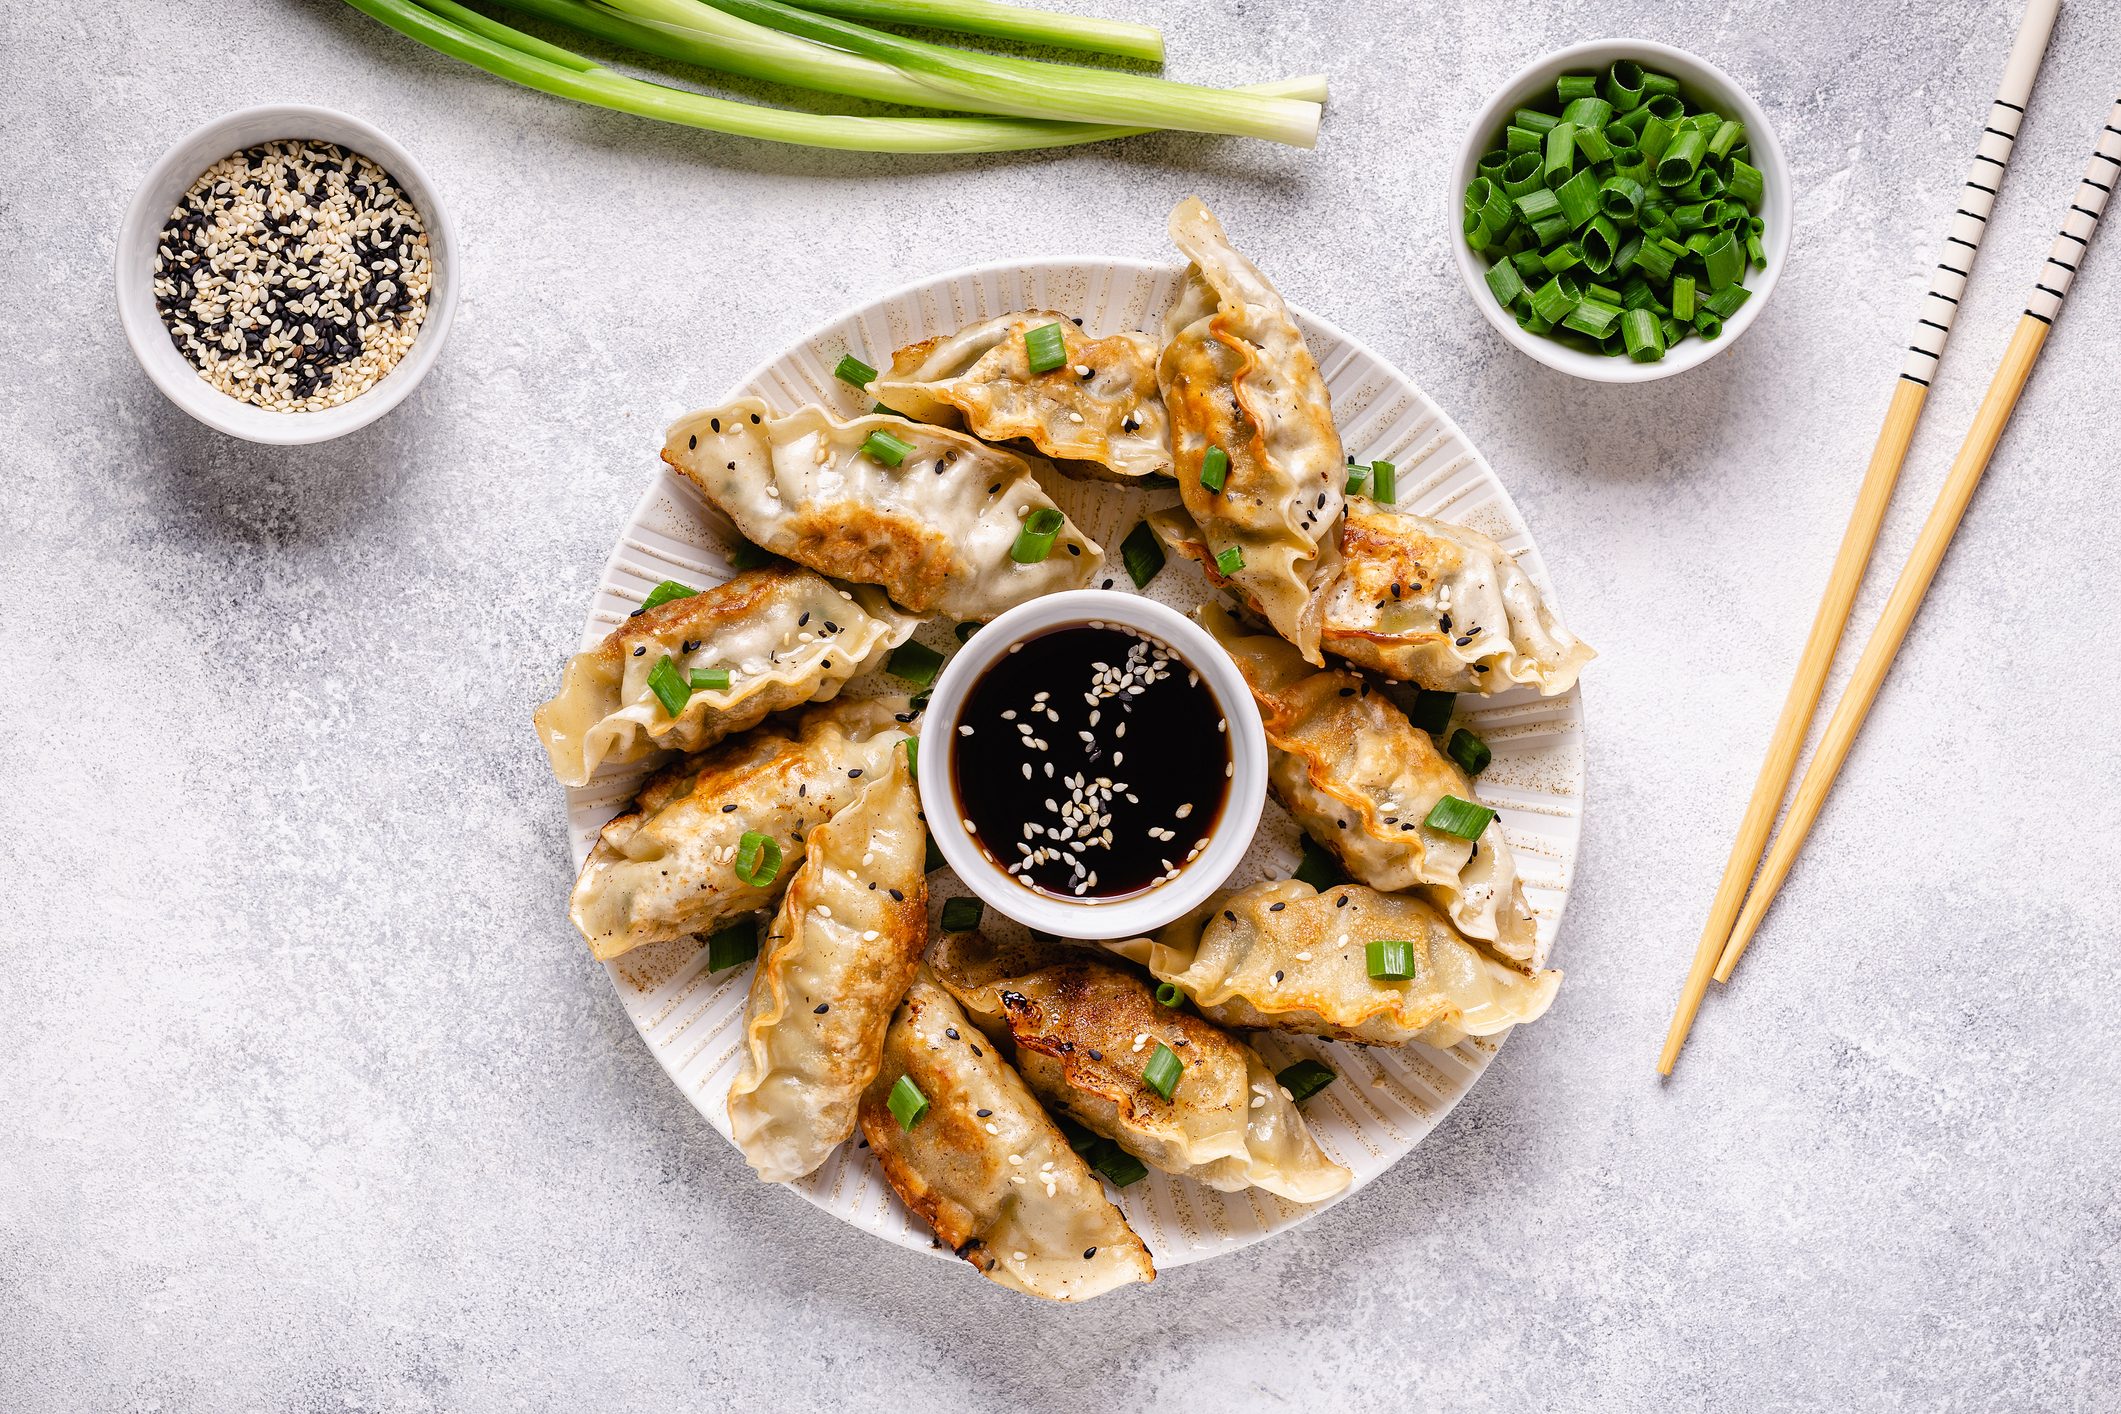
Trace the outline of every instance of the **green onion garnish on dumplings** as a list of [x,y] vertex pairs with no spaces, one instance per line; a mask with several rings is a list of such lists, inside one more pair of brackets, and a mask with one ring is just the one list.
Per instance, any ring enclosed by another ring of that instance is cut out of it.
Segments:
[[1492,809],[1451,795],[1445,795],[1437,802],[1423,822],[1425,826],[1447,835],[1466,840],[1477,840],[1496,814]]
[[650,610],[670,601],[694,596],[696,591],[674,580],[664,580],[653,587],[643,601],[641,607],[643,611]]
[[779,843],[770,836],[754,831],[747,831],[741,836],[734,862],[734,871],[741,882],[751,887],[762,888],[771,884],[778,876],[783,857]]

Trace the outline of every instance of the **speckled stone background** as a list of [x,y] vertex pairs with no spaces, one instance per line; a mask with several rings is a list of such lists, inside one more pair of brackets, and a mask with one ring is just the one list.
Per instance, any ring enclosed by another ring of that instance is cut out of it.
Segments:
[[[1335,96],[1317,152],[1168,136],[1044,157],[930,161],[808,154],[664,128],[531,95],[439,59],[324,0],[15,6],[0,23],[0,1071],[0,1410],[839,1408],[2111,1410],[2121,1405],[2121,984],[2114,967],[2121,790],[2114,721],[2121,488],[2114,424],[2121,232],[2104,234],[1810,850],[1734,986],[1713,998],[1674,1082],[1652,1072],[1669,1010],[1884,405],[1933,252],[2017,19],[2011,3],[1468,5],[1149,0],[1182,77],[1234,81],[1325,68]],[[1604,653],[1587,678],[1591,813],[1559,956],[1568,986],[1430,1141],[1374,1186],[1289,1236],[1078,1309],[1048,1309],[864,1236],[763,1185],[662,1077],[566,921],[563,807],[528,730],[672,412],[711,398],[812,322],[920,273],[1025,253],[1165,257],[1163,214],[1185,192],[1204,195],[1289,294],[1370,340],[1455,413],[1516,492],[1578,630]],[[1614,31],[1668,39],[1714,56],[1765,101],[1794,161],[1800,227],[1783,287],[1743,342],[1691,376],[1631,390],[1579,385],[1512,352],[1478,320],[1447,256],[1445,172],[1464,122],[1507,73],[1549,47]],[[377,120],[417,153],[450,197],[464,238],[466,295],[444,360],[414,399],[370,430],[318,449],[263,450],[199,429],[153,391],[119,336],[108,271],[120,212],[148,165],[181,133],[232,106],[317,101]],[[2121,7],[2088,0],[2065,13],[1859,618],[1867,628],[1970,416],[2121,76]]]

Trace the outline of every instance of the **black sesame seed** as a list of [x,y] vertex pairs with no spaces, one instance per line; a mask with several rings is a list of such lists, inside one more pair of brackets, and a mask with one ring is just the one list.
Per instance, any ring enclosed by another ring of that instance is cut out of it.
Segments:
[[638,657],[644,655],[647,647],[643,646],[637,646],[633,651],[632,656]]
[[1275,902],[1269,906],[1269,911],[1276,912],[1283,911],[1286,907],[1286,902]]
[[722,813],[730,813],[734,812],[740,807],[735,803],[729,803],[721,807]]
[[992,1113],[991,1109],[982,1108],[975,1111],[976,1117],[983,1118],[991,1117]]
[[955,1027],[946,1027],[946,1036],[952,1040],[957,1040],[961,1038]]
[[826,1014],[829,1010],[829,1003],[820,1003],[814,1009],[814,1013],[819,1015]]

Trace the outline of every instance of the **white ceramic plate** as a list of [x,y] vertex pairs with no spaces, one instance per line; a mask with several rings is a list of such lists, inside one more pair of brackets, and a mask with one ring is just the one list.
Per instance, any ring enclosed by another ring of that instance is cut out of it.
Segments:
[[[966,269],[908,286],[825,325],[755,372],[733,395],[756,395],[780,412],[818,401],[845,417],[867,410],[870,400],[831,373],[843,352],[883,368],[895,348],[1008,311],[1044,308],[1079,317],[1094,335],[1133,327],[1156,331],[1183,267],[1114,260],[1051,260]],[[1347,451],[1361,462],[1383,457],[1397,464],[1400,505],[1480,529],[1512,551],[1543,590],[1549,588],[1532,538],[1502,484],[1454,423],[1404,375],[1329,323],[1297,312],[1325,379]],[[1521,690],[1487,699],[1459,698],[1464,715],[1495,752],[1477,787],[1482,801],[1498,809],[1545,937],[1552,938],[1565,905],[1579,838],[1583,787],[1582,714],[1577,690],[1549,700]],[[1276,1069],[1305,1054],[1323,1058],[1342,1078],[1303,1107],[1320,1145],[1354,1172],[1351,1195],[1419,1143],[1475,1082],[1504,1038],[1469,1040],[1449,1050],[1369,1048],[1262,1032],[1253,1042]],[[739,1065],[739,1024],[751,968],[707,974],[705,948],[685,940],[638,949],[606,964],[613,984],[658,1062],[715,1128],[729,1135],[725,1095]],[[603,638],[665,577],[697,586],[726,580],[730,528],[681,477],[660,464],[606,567],[582,637],[585,647]],[[1161,1270],[1226,1253],[1296,1224],[1317,1211],[1256,1190],[1226,1194],[1154,1171],[1117,1197]],[[936,1253],[929,1228],[902,1207],[867,1152],[852,1142],[792,1190],[849,1223],[910,1249]],[[1068,515],[1107,548],[1107,587],[1128,588],[1117,547],[1147,509],[1177,502],[1175,490],[1143,492],[1056,479],[1048,488]],[[641,771],[603,775],[569,796],[572,842],[578,868],[601,826],[631,798]],[[1270,799],[1253,849],[1231,879],[1232,887],[1289,873],[1298,861],[1297,829]],[[1196,570],[1174,557],[1147,592],[1183,610],[1214,597]],[[947,869],[930,875],[931,911],[965,889]],[[905,685],[876,674],[848,685],[850,694],[905,690]],[[949,621],[939,619],[920,635],[938,648],[955,648]],[[1006,938],[1012,927],[989,911],[986,930]]]

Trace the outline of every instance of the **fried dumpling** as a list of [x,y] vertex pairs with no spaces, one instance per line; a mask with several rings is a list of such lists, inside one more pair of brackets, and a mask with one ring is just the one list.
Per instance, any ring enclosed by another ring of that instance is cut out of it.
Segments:
[[[880,586],[901,607],[918,615],[946,614],[961,620],[984,620],[1031,598],[1092,583],[1103,556],[1100,547],[1063,515],[1047,556],[1022,564],[1011,555],[1027,519],[1041,511],[1061,514],[1036,479],[1031,461],[960,432],[878,414],[841,422],[816,405],[776,418],[759,399],[744,399],[681,418],[668,432],[662,458],[684,475],[751,540],[766,550],[838,579]],[[896,467],[863,450],[874,433],[910,446]]]
[[[1316,1203],[1343,1191],[1352,1175],[1322,1152],[1266,1062],[1248,1045],[1195,1016],[1160,1005],[1142,977],[1087,950],[1036,943],[1001,949],[976,932],[943,936],[931,949],[930,966],[941,985],[984,1027],[1013,1038],[1018,1069],[1034,1094],[1156,1168],[1229,1192],[1255,1186],[1294,1202]],[[1160,1046],[1168,1046],[1184,1067],[1169,1099],[1147,1086],[1143,1071]]]
[[[1093,339],[1066,315],[1037,311],[1000,315],[952,333],[899,348],[889,369],[868,386],[874,400],[916,420],[963,428],[990,442],[1026,441],[1071,475],[1126,481],[1171,472],[1169,428],[1155,374],[1159,347],[1149,335],[1128,331]],[[1059,328],[1067,360],[1060,368],[1033,374],[1024,335],[1049,325]]]
[[[1233,249],[1217,219],[1196,199],[1188,198],[1170,215],[1170,235],[1192,262],[1186,285],[1166,322],[1167,343],[1159,362],[1159,381],[1171,425],[1174,462],[1185,508],[1202,531],[1212,559],[1235,549],[1239,560],[1226,575],[1308,662],[1320,663],[1320,600],[1315,591],[1330,577],[1338,557],[1337,525],[1343,509],[1345,468],[1326,385],[1282,297],[1255,267]],[[1212,448],[1228,459],[1221,490],[1203,484],[1203,461]]]
[[[1567,630],[1511,555],[1492,539],[1464,527],[1402,512],[1360,497],[1348,500],[1340,541],[1341,565],[1322,587],[1321,645],[1327,652],[1388,677],[1435,691],[1488,693],[1532,685],[1547,697],[1567,691],[1596,653]],[[1212,584],[1236,588],[1216,572],[1200,532],[1181,509],[1153,512],[1147,519],[1164,544],[1198,563]]]
[[1382,693],[1354,672],[1308,667],[1289,643],[1272,635],[1250,632],[1218,605],[1199,609],[1195,616],[1235,659],[1259,707],[1269,747],[1269,780],[1277,801],[1360,882],[1388,891],[1419,889],[1441,908],[1460,931],[1520,968],[1536,968],[1543,960],[1536,924],[1498,819],[1489,821],[1477,840],[1468,841],[1424,824],[1433,807],[1447,795],[1473,803],[1477,798],[1466,775]]
[[[1148,1251],[1085,1163],[996,1049],[922,967],[890,1025],[881,1068],[860,1103],[860,1126],[888,1181],[904,1202],[930,1224],[940,1240],[997,1284],[1047,1300],[1077,1302],[1156,1275]],[[903,1077],[926,1102],[926,1109],[905,1128],[891,1110],[890,1095]]]
[[[572,891],[570,915],[597,958],[607,960],[639,946],[711,931],[733,919],[774,905],[785,890],[803,851],[803,836],[856,797],[865,776],[886,766],[912,715],[905,698],[842,700],[810,708],[794,721],[776,719],[675,763],[649,780],[630,809],[604,826]],[[774,840],[782,850],[782,863],[773,877],[755,885],[738,876],[736,862],[743,835],[754,831]]]
[[[873,586],[842,590],[808,569],[782,564],[741,574],[724,584],[634,614],[596,646],[575,655],[566,665],[559,694],[538,708],[534,719],[556,777],[568,786],[583,786],[603,763],[635,764],[666,750],[695,752],[757,724],[773,712],[834,697],[849,678],[879,665],[885,654],[912,634],[919,620],[898,610]],[[649,677],[666,658],[689,693],[674,716],[653,688]],[[727,671],[727,688],[688,688],[693,672]]]
[[[1500,963],[1468,942],[1430,905],[1411,894],[1385,893],[1359,885],[1339,885],[1321,892],[1296,879],[1259,883],[1218,899],[1165,927],[1154,940],[1141,938],[1106,944],[1110,950],[1146,967],[1157,980],[1178,986],[1210,1020],[1236,1029],[1274,1029],[1391,1047],[1417,1041],[1446,1048],[1469,1036],[1486,1036],[1537,1019],[1549,1008],[1563,977],[1557,970],[1526,974]],[[1409,981],[1382,980],[1368,975],[1367,945],[1380,939],[1410,942],[1415,968]]]
[[855,799],[809,833],[804,852],[761,949],[742,1022],[745,1058],[729,1091],[728,1108],[734,1140],[763,1180],[786,1183],[812,1172],[855,1128],[858,1103],[881,1063],[885,1032],[927,943],[926,830],[905,751],[899,750],[864,785]]

